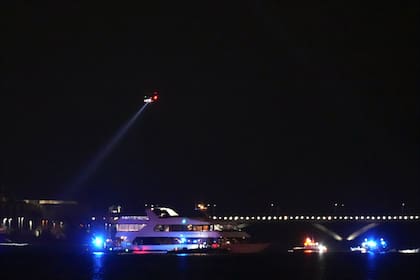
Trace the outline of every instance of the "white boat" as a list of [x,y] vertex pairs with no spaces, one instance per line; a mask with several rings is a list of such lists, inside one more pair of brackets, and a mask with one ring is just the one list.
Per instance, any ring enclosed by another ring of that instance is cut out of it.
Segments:
[[177,212],[170,208],[162,207],[156,207],[154,208],[146,209],[146,216],[124,216],[116,217],[115,226],[115,236],[113,236],[113,243],[114,248],[119,248],[126,251],[143,252],[166,252],[180,250],[187,250],[213,248],[218,248],[220,244],[221,234],[214,224],[210,220],[203,218],[182,217]]
[[420,249],[418,248],[414,248],[416,249],[402,249],[398,250],[399,253],[408,254],[416,254],[420,253]]
[[203,217],[184,217],[179,215],[175,210],[165,207],[155,207],[146,210],[146,216],[121,216],[115,218],[114,227],[115,234],[112,237],[113,243],[108,249],[130,251],[136,253],[186,251],[190,250],[195,251],[219,251],[235,253],[253,253],[262,251],[268,247],[269,243],[248,243],[250,235],[236,226],[230,224],[220,223],[216,223],[211,219]]

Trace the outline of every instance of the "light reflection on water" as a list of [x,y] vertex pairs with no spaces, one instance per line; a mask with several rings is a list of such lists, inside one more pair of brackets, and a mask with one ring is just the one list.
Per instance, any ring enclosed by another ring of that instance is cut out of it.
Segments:
[[[146,279],[152,277],[159,279],[169,278],[176,279],[193,279],[198,273],[204,279],[212,279],[216,275],[224,275],[231,279],[245,278],[250,275],[254,278],[279,279],[273,275],[279,276],[283,279],[312,279],[316,280],[327,279],[349,279],[366,280],[393,279],[400,275],[405,279],[416,279],[419,270],[414,263],[418,264],[419,257],[394,254],[383,255],[371,254],[319,254],[297,255],[276,254],[270,255],[228,255],[224,256],[212,255],[193,255],[184,253],[173,255],[151,254],[147,255],[95,253],[89,256],[91,260],[89,280],[122,279],[138,279],[139,274]],[[64,279],[74,279],[70,277]]]
[[319,254],[318,255],[318,268],[319,266],[318,273],[318,279],[325,279],[325,275],[326,265],[324,255],[323,253]]
[[92,276],[92,280],[103,280],[104,278],[104,262],[105,254],[102,252],[95,252],[92,254],[93,262],[93,267]]
[[126,280],[143,279],[194,279],[198,278],[202,280],[227,279],[325,279],[370,280],[393,279],[409,279],[418,280],[420,273],[420,254],[405,254],[393,253],[381,254],[337,253],[313,254],[299,254],[281,253],[224,255],[208,254],[145,254],[141,255],[133,254],[101,253],[88,254],[84,253],[48,251],[9,248],[8,252],[0,249],[0,264],[1,272],[0,279],[18,279],[105,280],[122,279]]
[[378,267],[377,269],[377,258],[378,258],[377,254],[373,253],[367,253],[367,273],[366,278],[367,280],[371,280],[375,279],[375,275],[377,274]]

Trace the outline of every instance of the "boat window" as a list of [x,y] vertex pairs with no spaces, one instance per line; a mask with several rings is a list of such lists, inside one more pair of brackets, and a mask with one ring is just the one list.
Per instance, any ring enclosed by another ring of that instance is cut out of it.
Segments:
[[154,231],[169,232],[170,230],[170,226],[168,225],[157,225],[154,227]]
[[117,224],[116,226],[116,230],[120,232],[128,232],[139,231],[143,229],[146,225],[147,224]]
[[157,208],[155,209],[153,209],[153,211],[158,217],[163,218],[168,217],[170,216],[167,211]]
[[133,245],[154,245],[173,244],[177,244],[179,243],[176,238],[172,237],[136,237],[133,241]]
[[163,231],[163,225],[157,225],[154,227],[154,231]]
[[133,240],[132,244],[136,246],[143,245],[158,245],[179,244],[203,244],[207,243],[211,244],[217,241],[216,239],[210,238],[187,238],[187,239],[175,237],[137,237]]
[[195,231],[209,231],[210,229],[209,225],[194,225],[193,227],[192,225],[192,230]]
[[189,231],[188,228],[188,226],[186,225],[170,225],[170,231]]
[[213,226],[211,225],[190,225],[192,224],[186,225],[180,225],[176,224],[174,225],[157,225],[154,227],[154,231],[164,231],[168,232],[169,231],[173,232],[186,231],[211,231],[213,230]]

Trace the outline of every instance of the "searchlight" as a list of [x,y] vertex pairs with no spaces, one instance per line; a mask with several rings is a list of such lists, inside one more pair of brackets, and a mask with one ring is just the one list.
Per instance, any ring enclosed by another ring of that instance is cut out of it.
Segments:
[[153,92],[153,93],[149,95],[145,95],[144,98],[144,102],[147,103],[152,103],[158,101],[159,97],[159,95],[157,91]]

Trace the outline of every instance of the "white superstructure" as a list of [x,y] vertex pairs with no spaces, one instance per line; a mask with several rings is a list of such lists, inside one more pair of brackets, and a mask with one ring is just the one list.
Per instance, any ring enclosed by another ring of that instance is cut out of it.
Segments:
[[116,218],[115,225],[115,236],[114,238],[121,248],[125,250],[136,251],[168,251],[205,248],[210,247],[217,247],[222,236],[220,230],[210,220],[203,218],[197,218],[183,217],[179,216],[177,212],[170,208],[159,207],[146,209],[146,216],[121,216]]

